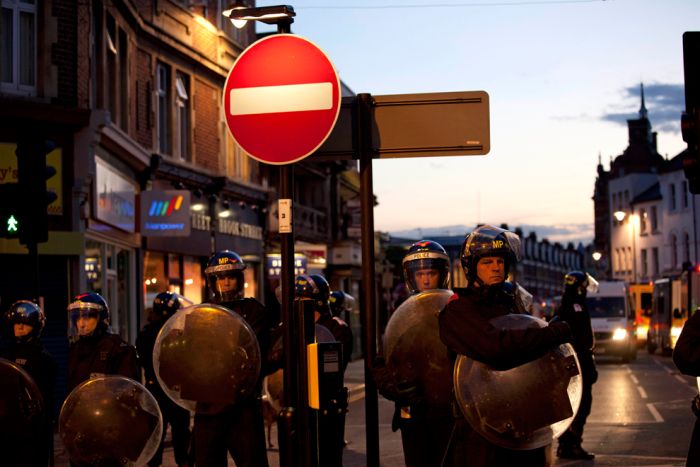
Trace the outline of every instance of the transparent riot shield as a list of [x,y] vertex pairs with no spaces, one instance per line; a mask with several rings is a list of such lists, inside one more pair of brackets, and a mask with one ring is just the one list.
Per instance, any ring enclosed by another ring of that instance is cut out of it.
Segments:
[[384,336],[384,354],[387,367],[391,372],[396,385],[416,385],[424,402],[430,406],[449,406],[451,399],[453,365],[449,357],[448,350],[439,337],[438,315],[454,292],[448,290],[436,289],[411,296],[399,306],[388,321]]
[[188,410],[206,414],[218,413],[253,393],[261,371],[261,358],[259,345],[254,331],[240,315],[224,307],[206,303],[185,308],[178,311],[164,324],[156,339],[153,355],[153,364],[158,381],[166,393],[174,402]]
[[[549,444],[569,427],[579,407],[582,394],[582,385],[580,367],[573,347],[569,344],[563,344],[539,358],[504,371],[498,371],[487,365],[462,355],[458,356],[454,369],[454,386],[456,398],[462,412],[474,430],[496,445],[514,450],[535,449]],[[513,314],[495,318],[490,322],[495,326],[507,329],[523,329],[534,326],[543,327],[547,325],[546,321],[524,314]]]
[[36,443],[36,439],[42,439],[44,426],[44,403],[39,389],[31,376],[17,364],[8,360],[0,358],[0,453],[0,457],[10,465],[19,464],[28,458],[28,452],[21,452],[30,448],[39,449]]
[[130,378],[113,375],[108,375],[91,379],[82,383],[71,392],[62,405],[59,417],[59,433],[72,462],[80,466],[143,466],[156,453],[161,437],[163,428],[162,417],[157,401],[145,387]]

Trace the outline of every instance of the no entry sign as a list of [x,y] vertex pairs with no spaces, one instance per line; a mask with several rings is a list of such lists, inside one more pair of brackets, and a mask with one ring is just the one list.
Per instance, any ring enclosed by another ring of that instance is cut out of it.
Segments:
[[223,101],[227,125],[234,139],[246,152],[259,161],[271,164],[286,164],[301,160],[314,152],[326,139],[332,130],[338,117],[341,99],[339,78],[332,63],[323,51],[309,40],[290,34],[280,34],[264,38],[251,45],[236,60],[225,83]]

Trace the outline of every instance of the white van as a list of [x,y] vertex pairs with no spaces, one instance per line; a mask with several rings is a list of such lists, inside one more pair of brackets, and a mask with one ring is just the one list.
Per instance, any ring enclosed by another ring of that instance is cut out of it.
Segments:
[[586,303],[591,319],[591,323],[595,338],[595,345],[594,354],[602,356],[613,356],[620,357],[624,363],[637,359],[637,344],[636,327],[634,317],[634,312],[629,305],[625,284],[621,281],[601,281],[597,293],[588,293]]

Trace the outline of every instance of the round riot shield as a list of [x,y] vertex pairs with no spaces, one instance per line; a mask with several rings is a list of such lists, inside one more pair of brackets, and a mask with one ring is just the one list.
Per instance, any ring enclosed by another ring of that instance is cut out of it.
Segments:
[[163,326],[156,339],[153,355],[154,370],[161,387],[174,402],[188,410],[206,414],[218,413],[253,393],[261,371],[260,348],[254,331],[240,315],[222,306],[206,303],[185,308],[175,313]]
[[[504,371],[498,371],[487,365],[462,355],[458,356],[454,369],[454,386],[456,398],[462,412],[474,430],[496,445],[515,450],[534,449],[548,445],[568,428],[578,410],[582,395],[582,383],[579,363],[574,350],[570,344],[562,344],[541,357]],[[495,327],[507,329],[525,329],[531,327],[543,327],[547,325],[546,321],[524,314],[511,314],[495,318],[490,321]]]
[[157,401],[145,387],[130,378],[113,375],[109,375],[91,379],[82,383],[71,392],[63,404],[59,416],[59,433],[72,462],[80,466],[142,466],[151,459],[159,446],[163,429],[162,417]]
[[449,357],[448,350],[439,337],[438,315],[453,294],[450,290],[436,289],[412,295],[400,305],[390,318],[385,331],[384,340],[384,354],[387,367],[391,372],[396,385],[415,385],[420,390],[420,395],[428,406],[449,406],[451,399],[453,365]]
[[0,451],[4,460],[11,465],[15,462],[20,465],[22,459],[26,462],[28,454],[25,450],[29,447],[36,449],[35,439],[41,439],[44,426],[44,403],[39,389],[31,376],[17,364],[0,357]]

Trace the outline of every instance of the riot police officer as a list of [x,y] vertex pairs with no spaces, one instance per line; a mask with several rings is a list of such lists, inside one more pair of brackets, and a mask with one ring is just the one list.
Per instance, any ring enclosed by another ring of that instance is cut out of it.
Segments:
[[192,305],[183,295],[166,291],[159,294],[154,298],[150,322],[146,324],[136,339],[136,346],[143,368],[146,387],[157,400],[163,419],[163,432],[159,448],[147,465],[152,467],[161,465],[165,438],[168,424],[171,428],[172,440],[175,460],[178,466],[186,466],[188,459],[188,451],[190,440],[190,412],[179,406],[168,397],[161,387],[156,377],[153,365],[153,349],[159,332],[167,320],[176,313],[179,309]]
[[[399,400],[380,387],[382,393],[396,402],[392,425],[393,430],[401,429],[404,457],[407,467],[434,465],[441,465],[448,443],[453,423],[450,407],[429,406],[419,398],[406,395]],[[431,290],[449,288],[450,270],[449,258],[444,248],[437,242],[429,240],[422,240],[411,245],[402,261],[402,269],[407,291],[412,295]],[[379,377],[378,384],[383,386],[383,378]],[[386,383],[392,384],[393,380]]]
[[33,441],[30,446],[14,446],[17,451],[21,451],[26,465],[39,466],[45,466],[49,464],[49,459],[52,454],[53,440],[53,395],[58,367],[56,361],[48,352],[40,341],[40,337],[46,321],[45,314],[39,305],[27,300],[21,300],[12,304],[5,314],[5,323],[9,328],[11,334],[9,347],[0,351],[0,357],[4,358],[15,363],[29,374],[37,385],[44,401],[43,439],[38,442]]
[[227,465],[227,451],[239,467],[268,467],[263,414],[261,396],[262,378],[277,369],[282,355],[271,356],[273,334],[278,327],[279,320],[268,311],[263,304],[254,298],[244,298],[244,272],[246,265],[238,254],[229,250],[223,250],[212,255],[205,270],[205,274],[212,301],[237,313],[247,322],[255,333],[263,359],[262,370],[254,395],[217,414],[196,413],[194,419],[194,434],[195,462],[197,466],[215,467]]
[[[348,325],[332,316],[329,303],[330,295],[330,288],[328,282],[323,276],[316,274],[296,276],[295,285],[295,297],[313,299],[315,323],[329,330],[337,342],[341,342],[343,358],[343,374],[349,362],[352,350],[352,333]],[[348,403],[348,389],[344,386],[337,395],[328,395],[328,406],[320,408],[319,414],[318,429],[319,440],[318,444],[319,454],[319,465],[333,467],[342,466],[342,451],[345,444],[344,437],[344,429]]]
[[118,335],[110,332],[110,313],[108,305],[102,296],[97,293],[91,292],[78,295],[72,300],[67,309],[70,323],[69,338],[71,343],[68,356],[67,379],[67,388],[69,392],[94,375],[120,375],[139,381],[136,349]]
[[561,458],[589,460],[594,459],[595,455],[584,450],[581,445],[584,427],[587,417],[590,413],[592,401],[592,386],[596,381],[598,376],[593,355],[594,337],[591,325],[591,321],[586,302],[587,291],[597,289],[597,282],[592,277],[582,271],[570,271],[564,277],[564,290],[560,307],[555,311],[554,318],[567,322],[571,328],[573,335],[573,345],[579,361],[581,369],[583,389],[581,402],[577,413],[571,425],[559,438],[558,443],[557,456]]
[[[493,325],[491,319],[510,314],[525,313],[527,308],[522,288],[506,281],[509,270],[520,258],[520,241],[516,234],[500,228],[485,225],[477,228],[465,238],[462,248],[461,261],[468,283],[468,288],[457,291],[439,315],[440,337],[447,347],[456,354],[461,354],[500,370],[510,369],[542,356],[554,347],[571,340],[571,331],[567,323],[561,322],[554,323],[548,326],[514,330]],[[535,466],[546,465],[544,448],[525,450],[512,450],[501,447],[488,440],[470,426],[466,419],[455,412],[457,418],[445,465],[496,466],[523,465]]]

